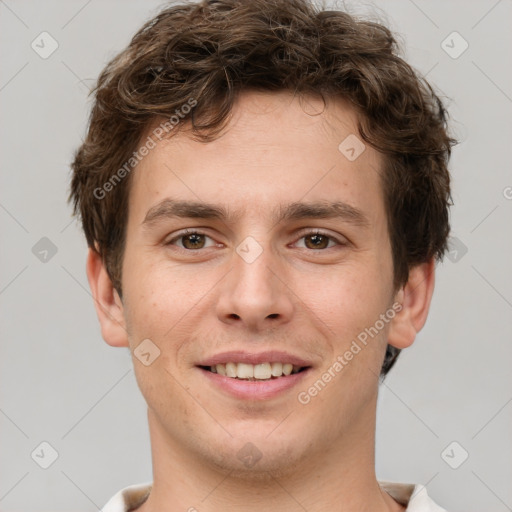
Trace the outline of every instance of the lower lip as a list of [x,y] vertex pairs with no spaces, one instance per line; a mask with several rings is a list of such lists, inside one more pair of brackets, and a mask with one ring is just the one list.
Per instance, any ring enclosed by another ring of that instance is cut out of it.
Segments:
[[290,389],[299,383],[310,370],[309,368],[298,373],[267,380],[255,380],[251,381],[227,377],[199,368],[200,371],[214,384],[222,390],[235,397],[240,399],[251,400],[265,400],[270,399]]

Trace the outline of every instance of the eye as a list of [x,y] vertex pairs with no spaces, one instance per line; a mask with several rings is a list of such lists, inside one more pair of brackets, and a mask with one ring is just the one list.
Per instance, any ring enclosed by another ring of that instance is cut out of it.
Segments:
[[[175,236],[166,243],[166,245],[175,245],[181,249],[192,251],[211,247],[219,246],[212,238],[205,234],[198,231],[189,230],[185,230]],[[341,246],[348,245],[329,234],[315,230],[315,231],[306,233],[300,237],[297,243],[299,247],[314,250],[322,250],[331,248],[337,245]]]
[[336,245],[347,245],[332,236],[322,232],[318,231],[314,231],[306,234],[302,236],[299,240],[304,240],[304,244],[302,247],[309,249],[318,250],[327,249],[332,247]]
[[[215,246],[215,242],[208,236],[202,233],[195,231],[185,231],[169,240],[165,245],[177,245],[179,248],[187,250],[195,250]],[[208,239],[211,242],[208,246],[207,243]]]

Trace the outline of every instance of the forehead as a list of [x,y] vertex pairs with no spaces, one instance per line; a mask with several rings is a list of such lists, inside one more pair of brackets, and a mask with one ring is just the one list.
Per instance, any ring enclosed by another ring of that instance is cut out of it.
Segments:
[[[142,222],[150,210],[167,198],[177,198],[222,206],[239,219],[248,212],[275,219],[279,210],[290,203],[307,202],[342,202],[368,212],[369,216],[383,213],[383,201],[380,183],[382,156],[359,139],[357,114],[347,103],[340,100],[329,100],[326,105],[319,99],[311,97],[298,97],[286,92],[273,93],[247,92],[235,103],[226,128],[220,136],[209,142],[200,142],[191,138],[187,125],[170,138],[159,141],[139,163],[134,172],[130,196],[130,216]],[[153,130],[153,125],[142,140]]]

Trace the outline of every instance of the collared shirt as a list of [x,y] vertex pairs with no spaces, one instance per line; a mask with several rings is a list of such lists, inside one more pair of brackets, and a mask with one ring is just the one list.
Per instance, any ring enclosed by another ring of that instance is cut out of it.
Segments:
[[[448,512],[436,504],[428,495],[425,487],[420,484],[409,484],[379,481],[379,484],[383,490],[387,492],[390,496],[403,506],[407,506],[406,512]],[[152,487],[152,483],[146,483],[126,487],[113,496],[106,505],[102,508],[102,512],[129,512],[141,506],[147,499]]]

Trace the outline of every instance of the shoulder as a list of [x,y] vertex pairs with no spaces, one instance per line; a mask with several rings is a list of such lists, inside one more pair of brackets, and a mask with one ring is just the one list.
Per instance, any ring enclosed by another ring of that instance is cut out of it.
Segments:
[[428,495],[426,487],[421,484],[400,483],[396,482],[378,481],[381,488],[400,504],[406,506],[406,512],[447,512],[446,510],[435,503]]
[[148,497],[152,487],[152,482],[147,483],[132,485],[124,488],[114,495],[101,510],[101,512],[128,512],[140,506]]

